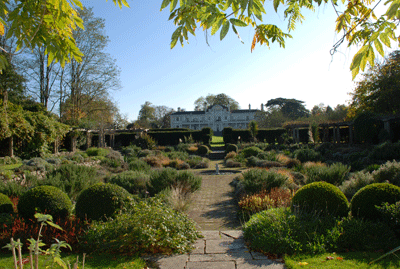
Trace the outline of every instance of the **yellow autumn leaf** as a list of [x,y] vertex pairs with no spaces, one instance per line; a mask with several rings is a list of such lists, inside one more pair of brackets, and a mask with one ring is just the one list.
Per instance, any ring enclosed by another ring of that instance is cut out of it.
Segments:
[[298,265],[303,266],[308,265],[308,263],[306,262],[299,262]]
[[3,36],[4,36],[4,26],[1,22],[0,24],[0,35]]

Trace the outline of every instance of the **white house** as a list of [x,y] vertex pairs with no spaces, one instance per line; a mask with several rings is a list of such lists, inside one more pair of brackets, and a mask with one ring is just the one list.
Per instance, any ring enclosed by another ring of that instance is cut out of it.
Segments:
[[[177,112],[171,114],[171,128],[188,128],[194,130],[200,130],[205,127],[211,127],[216,135],[220,135],[225,127],[231,127],[235,129],[247,129],[250,121],[255,119],[255,114],[260,110],[256,109],[251,109],[251,106],[249,104],[249,109],[231,110],[228,107],[220,105],[214,105],[209,107],[204,111],[181,111],[179,107]],[[261,105],[261,110],[263,109],[263,105]]]

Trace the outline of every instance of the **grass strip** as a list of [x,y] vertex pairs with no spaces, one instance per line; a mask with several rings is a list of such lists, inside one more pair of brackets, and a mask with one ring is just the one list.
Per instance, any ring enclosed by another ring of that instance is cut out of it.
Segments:
[[[107,269],[111,268],[116,269],[141,269],[147,266],[145,261],[140,258],[131,256],[114,255],[108,254],[98,254],[94,255],[90,254],[91,255],[86,255],[85,269]],[[12,255],[7,253],[0,253],[0,269],[7,269],[14,268],[14,264]],[[56,264],[52,263],[48,256],[39,256],[39,268],[44,268],[61,269],[62,267]],[[63,253],[62,258],[66,263],[68,260],[71,266],[76,262],[77,256],[79,256],[79,264],[78,268],[82,268],[82,254],[67,254]],[[29,268],[29,262],[23,267],[25,268]],[[30,255],[23,255],[24,259]]]
[[349,252],[345,253],[326,253],[314,255],[288,255],[284,257],[286,268],[291,269],[315,268],[322,269],[335,269],[339,268],[344,269],[359,269],[363,268],[374,269],[396,269],[400,268],[400,259],[394,255],[388,256],[370,265],[369,263],[383,254],[383,252]]

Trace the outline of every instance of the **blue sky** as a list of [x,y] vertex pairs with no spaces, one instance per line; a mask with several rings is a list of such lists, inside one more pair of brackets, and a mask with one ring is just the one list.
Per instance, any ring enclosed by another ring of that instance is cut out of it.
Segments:
[[[286,49],[280,48],[278,44],[273,44],[270,48],[257,45],[252,54],[250,50],[254,30],[250,28],[238,28],[244,44],[243,45],[231,30],[223,41],[219,41],[219,32],[214,36],[209,36],[207,45],[204,31],[197,29],[195,37],[189,36],[189,43],[182,47],[178,44],[174,49],[170,50],[170,39],[175,28],[172,21],[168,21],[169,13],[167,9],[160,12],[161,0],[138,1],[128,1],[131,7],[120,9],[114,6],[111,0],[91,0],[81,2],[88,7],[93,7],[94,15],[106,19],[106,34],[111,38],[107,51],[116,61],[121,70],[122,89],[111,94],[119,107],[122,114],[127,114],[130,120],[136,120],[142,104],[148,101],[155,105],[164,105],[175,109],[179,107],[193,111],[193,103],[198,97],[213,94],[225,93],[239,102],[241,108],[248,108],[249,104],[254,108],[259,108],[261,104],[278,97],[298,99],[304,101],[308,109],[321,103],[334,107],[338,104],[346,104],[351,97],[347,94],[355,88],[349,68],[354,50],[350,51],[344,44],[332,58],[329,52],[335,42],[341,37],[334,33],[336,15],[330,5],[318,8],[313,12],[305,12],[306,20],[292,33],[293,39],[287,40]],[[271,2],[266,1],[266,12],[264,23],[273,23],[285,29],[287,24],[282,13],[275,14]]]

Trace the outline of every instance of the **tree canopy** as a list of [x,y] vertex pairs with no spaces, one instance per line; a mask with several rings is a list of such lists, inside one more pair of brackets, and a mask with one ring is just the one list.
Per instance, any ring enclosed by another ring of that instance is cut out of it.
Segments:
[[[178,40],[182,46],[189,38],[189,33],[195,36],[195,29],[200,28],[206,31],[210,30],[212,36],[220,31],[220,40],[224,39],[230,29],[240,38],[238,27],[254,27],[254,35],[251,47],[252,52],[257,44],[269,46],[275,42],[284,48],[286,39],[292,38],[290,32],[294,31],[298,23],[302,22],[305,18],[303,14],[304,10],[315,10],[315,7],[325,4],[332,5],[338,16],[336,23],[336,32],[343,36],[333,47],[332,54],[346,39],[349,46],[359,46],[359,50],[354,57],[350,68],[353,74],[353,78],[362,70],[363,72],[368,62],[373,67],[376,52],[384,57],[384,46],[391,47],[391,41],[398,41],[395,31],[398,25],[400,0],[388,0],[384,3],[387,7],[386,11],[378,17],[373,10],[382,2],[375,0],[362,1],[340,0],[318,0],[312,1],[290,0],[273,0],[273,7],[276,13],[280,13],[279,7],[283,7],[283,17],[288,20],[287,29],[282,29],[273,24],[263,22],[267,19],[265,5],[271,1],[259,0],[205,0],[201,1],[191,0],[162,0],[161,10],[169,6],[170,18],[175,23],[176,29],[171,36],[171,49],[177,44]],[[340,5],[345,6],[344,10],[340,11]]]
[[363,74],[363,78],[356,84],[356,88],[352,94],[351,92],[352,98],[350,106],[349,116],[353,117],[363,112],[367,111],[380,114],[389,114],[391,115],[400,113],[400,51],[394,51],[381,63],[376,65]]
[[304,104],[304,101],[294,99],[278,98],[274,98],[276,99],[271,99],[267,102],[266,106],[267,108],[274,107],[278,107],[281,112],[282,112],[283,116],[289,119],[293,120],[298,118],[307,116],[310,112],[305,108]]
[[[77,10],[84,8],[79,0],[54,0],[24,1],[0,0],[0,35],[5,35],[5,25],[10,25],[7,33],[7,37],[15,36],[17,39],[17,50],[24,48],[32,49],[40,47],[46,47],[46,52],[49,56],[49,61],[59,62],[63,65],[73,59],[80,61],[83,54],[76,45],[73,35],[73,31],[77,28],[83,28],[83,22],[79,15]],[[113,0],[114,4],[121,8],[123,5],[129,7],[127,0]],[[4,69],[7,62],[4,56],[0,54],[0,72]],[[12,10],[9,9],[12,2],[16,2]],[[0,47],[0,50],[10,53],[6,48]]]
[[214,94],[209,94],[205,97],[199,97],[194,103],[196,112],[197,111],[202,111],[206,109],[208,107],[214,105],[218,105],[229,106],[230,110],[236,110],[240,108],[238,102],[224,93],[220,93],[222,94],[212,95]]

